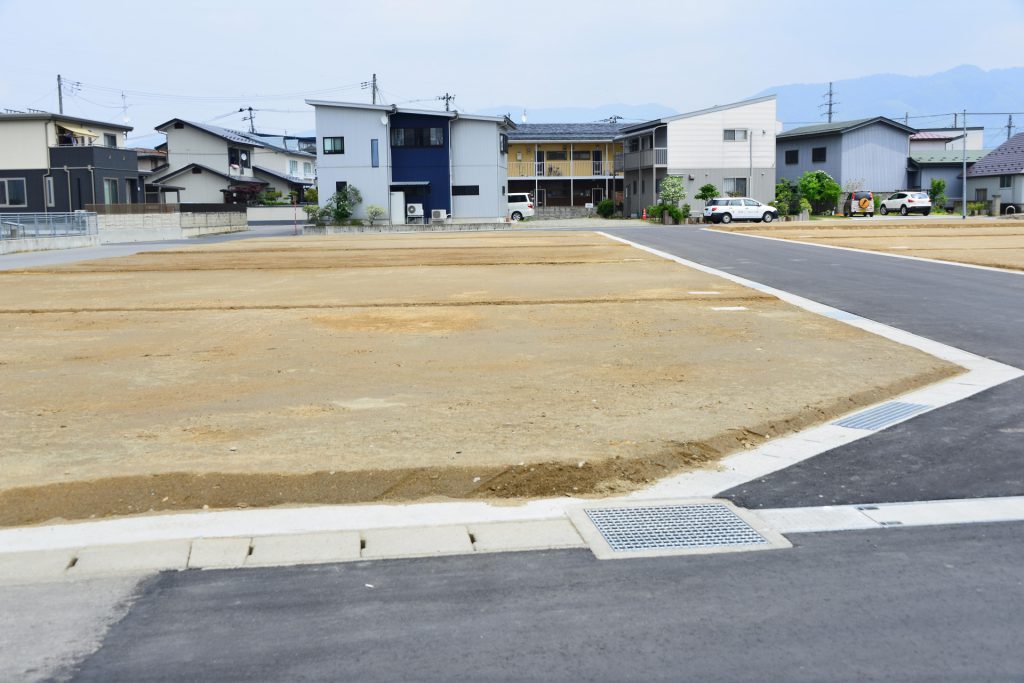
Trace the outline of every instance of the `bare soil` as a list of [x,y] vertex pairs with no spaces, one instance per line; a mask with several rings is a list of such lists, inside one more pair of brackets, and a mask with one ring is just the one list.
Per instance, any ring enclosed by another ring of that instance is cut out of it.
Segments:
[[592,234],[536,233],[471,235],[388,235],[252,240],[0,274],[0,428],[0,525],[208,508],[469,498],[514,499],[558,495],[593,496],[628,491],[689,468],[711,467],[724,455],[958,373],[953,365],[736,285]]
[[801,222],[796,228],[792,224],[780,223],[773,227],[752,224],[727,226],[726,231],[758,235],[811,243],[823,244],[970,264],[1018,270],[1024,270],[1024,219],[999,219],[983,221],[935,218],[927,221],[910,221],[881,223],[880,219],[873,220],[871,227],[865,227],[865,222],[841,221]]

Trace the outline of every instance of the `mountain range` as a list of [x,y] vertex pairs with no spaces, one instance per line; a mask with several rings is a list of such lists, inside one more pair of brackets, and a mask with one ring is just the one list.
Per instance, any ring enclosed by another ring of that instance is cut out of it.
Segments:
[[[986,147],[995,147],[1007,138],[1008,112],[1024,112],[1024,67],[985,70],[973,65],[963,65],[943,72],[922,76],[879,74],[833,82],[833,119],[838,121],[879,116],[886,116],[917,128],[932,128],[954,125],[954,112],[968,111],[968,125],[986,127]],[[735,101],[771,94],[777,95],[777,116],[787,130],[801,125],[825,122],[825,105],[829,83],[805,83],[774,86],[752,94],[738,94]],[[616,115],[625,123],[641,122],[681,113],[674,109],[657,103],[631,105],[619,103],[590,107],[556,107],[526,110],[526,123],[596,122]],[[501,105],[474,112],[485,115],[509,115],[517,124],[523,113],[522,105]],[[1014,133],[1024,131],[1024,113],[1016,117]],[[962,117],[956,117],[956,125],[963,125]]]

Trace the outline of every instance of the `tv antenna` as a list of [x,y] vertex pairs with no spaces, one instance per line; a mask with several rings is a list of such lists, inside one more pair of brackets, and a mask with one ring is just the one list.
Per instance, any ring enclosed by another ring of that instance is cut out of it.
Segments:
[[454,100],[456,96],[446,92],[444,95],[436,97],[437,100],[445,100],[445,111],[450,111],[450,103]]
[[243,121],[249,121],[250,125],[250,131],[248,132],[255,134],[254,117],[255,119],[254,112],[255,110],[250,106],[247,108],[240,108],[238,111],[239,113],[248,112],[248,116],[243,116]]

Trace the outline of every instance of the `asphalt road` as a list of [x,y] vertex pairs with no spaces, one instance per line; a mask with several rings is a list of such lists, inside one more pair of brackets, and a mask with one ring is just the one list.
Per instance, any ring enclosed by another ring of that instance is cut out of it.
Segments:
[[[691,260],[1015,366],[1024,368],[1024,275],[963,267],[746,237],[697,229],[669,228],[609,231],[616,235]],[[745,508],[767,508],[1024,495],[1024,378],[995,388],[720,494]]]
[[538,681],[997,681],[1019,680],[1024,664],[1019,634],[1024,633],[1024,523],[797,535],[791,550],[639,560],[598,561],[587,551],[540,552],[245,571],[167,573],[150,580],[125,618],[108,633],[101,649],[76,667],[74,682],[144,681]]

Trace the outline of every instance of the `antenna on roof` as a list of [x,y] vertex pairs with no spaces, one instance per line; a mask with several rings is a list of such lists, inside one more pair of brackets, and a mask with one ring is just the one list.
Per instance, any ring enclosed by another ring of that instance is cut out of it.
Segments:
[[624,119],[624,117],[617,115],[612,115],[604,119],[601,119],[600,122],[604,122],[612,124],[615,124]]
[[250,106],[247,108],[239,108],[238,113],[248,112],[248,116],[243,117],[243,121],[250,121],[250,133],[255,134],[254,117],[254,109]]
[[839,103],[834,100],[833,82],[829,82],[829,90],[823,97],[827,98],[826,102],[818,107],[820,108],[827,107],[826,112],[828,122],[832,124],[834,111],[834,106]]
[[445,100],[445,111],[450,111],[450,103],[454,100],[456,96],[446,92],[444,95],[436,97],[437,100]]

